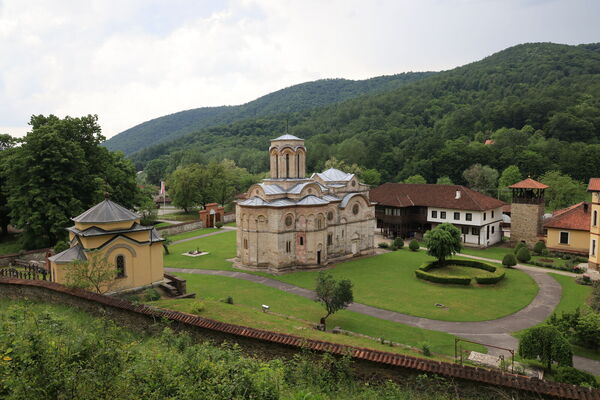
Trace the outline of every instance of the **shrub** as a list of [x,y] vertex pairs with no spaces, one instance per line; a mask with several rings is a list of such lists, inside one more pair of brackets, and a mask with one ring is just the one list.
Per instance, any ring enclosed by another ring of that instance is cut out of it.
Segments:
[[517,261],[515,255],[511,253],[507,253],[503,258],[502,263],[506,268],[510,268],[516,265],[517,263]]
[[379,244],[378,242],[378,247],[381,248],[385,249],[389,248],[389,244],[386,242],[380,242]]
[[421,342],[419,345],[421,349],[424,356],[429,357],[431,356],[431,346],[429,342]]
[[55,253],[59,253],[65,250],[66,250],[70,247],[68,242],[63,240],[64,241],[58,241],[54,247],[54,251]]
[[198,314],[202,313],[205,309],[205,305],[203,302],[199,301],[197,301],[194,305],[192,309],[192,313],[194,314]]
[[409,244],[409,249],[412,251],[418,251],[420,248],[420,243],[416,240],[412,240]]
[[514,248],[514,254],[518,254],[518,251],[523,247],[527,247],[527,246],[524,242],[520,242],[516,244]]
[[156,289],[152,288],[145,290],[143,297],[144,296],[144,301],[156,301],[160,299],[161,297],[159,293]]
[[575,329],[575,336],[580,343],[585,347],[597,350],[600,346],[600,314],[592,311],[581,314],[581,315],[578,319]]
[[557,368],[553,375],[553,379],[557,382],[565,383],[582,386],[597,387],[597,383],[595,378],[593,375],[575,368],[566,366]]
[[415,270],[416,276],[421,279],[436,283],[451,284],[470,285],[471,281],[471,278],[451,277],[435,275],[419,269]]
[[516,258],[521,262],[527,262],[531,260],[531,255],[527,247],[525,246],[526,247],[521,247],[517,253]]
[[391,251],[395,251],[399,249],[396,247],[396,246],[392,244],[389,248]]
[[394,239],[393,244],[396,248],[400,249],[403,248],[404,245],[404,241],[399,237],[398,237]]
[[227,296],[227,297],[221,300],[223,302],[227,304],[234,304],[233,297],[231,296]]
[[220,222],[216,222],[215,225],[215,227],[220,229],[221,228],[223,227],[223,223],[219,221]]
[[541,255],[544,249],[545,251],[546,247],[546,246],[544,241],[540,240],[541,241],[536,242],[533,248],[533,252],[537,255]]
[[505,271],[503,270],[497,269],[497,271],[495,271],[493,276],[487,277],[475,277],[476,282],[479,284],[494,284],[504,279],[505,275]]
[[[471,282],[471,278],[466,277],[451,277],[438,275],[429,271],[446,266],[441,264],[437,261],[432,261],[424,264],[415,270],[415,274],[418,278],[432,282],[439,283],[469,285]],[[493,275],[489,277],[476,277],[475,279],[478,284],[490,284],[497,283],[505,277],[505,271],[492,265],[482,262],[471,260],[452,260],[452,264],[468,267],[482,269],[491,272]]]

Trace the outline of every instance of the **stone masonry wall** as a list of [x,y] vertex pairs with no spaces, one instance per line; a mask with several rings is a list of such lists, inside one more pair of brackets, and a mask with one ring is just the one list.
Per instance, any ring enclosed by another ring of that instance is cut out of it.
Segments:
[[518,242],[521,241],[525,241],[529,246],[533,246],[538,241],[538,237],[541,233],[541,221],[544,210],[544,204],[525,204],[513,203],[511,209],[511,240]]

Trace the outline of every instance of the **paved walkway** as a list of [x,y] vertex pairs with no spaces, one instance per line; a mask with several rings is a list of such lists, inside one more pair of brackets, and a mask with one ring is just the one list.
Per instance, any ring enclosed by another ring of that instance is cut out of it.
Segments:
[[[479,342],[493,344],[497,346],[516,349],[519,341],[510,334],[541,323],[548,318],[559,303],[562,291],[560,284],[547,274],[549,272],[572,276],[577,275],[566,271],[545,270],[541,268],[519,265],[515,266],[532,277],[540,289],[537,295],[529,305],[515,313],[495,320],[474,322],[457,322],[441,321],[418,317],[379,308],[360,303],[353,303],[348,306],[348,310],[386,320],[425,329],[445,332]],[[168,272],[188,273],[223,276],[250,281],[314,300],[316,295],[313,291],[273,279],[243,272],[178,268],[164,268]],[[600,376],[600,361],[574,356],[573,361],[575,367]],[[462,256],[485,261],[498,262],[497,260],[461,254]],[[490,347],[489,354],[498,355],[504,352]],[[201,237],[222,233],[220,231],[200,236]]]
[[172,246],[174,244],[182,243],[206,237],[220,234],[237,229],[236,227],[232,227],[224,226],[217,231],[211,232],[204,234],[188,238],[186,238],[178,240],[171,242]]

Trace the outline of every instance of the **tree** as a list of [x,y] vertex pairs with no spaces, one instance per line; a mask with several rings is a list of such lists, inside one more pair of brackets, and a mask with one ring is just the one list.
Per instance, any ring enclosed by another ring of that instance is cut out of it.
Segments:
[[167,181],[169,195],[174,205],[178,207],[183,208],[186,213],[193,207],[200,205],[203,200],[203,189],[206,190],[207,186],[207,180],[206,173],[199,164],[190,164],[174,171],[169,177]]
[[381,175],[378,170],[372,169],[364,169],[359,177],[362,182],[368,185],[372,186],[376,186],[380,185],[381,181]]
[[24,138],[21,146],[13,149],[6,161],[6,174],[8,186],[8,205],[12,224],[24,231],[22,235],[24,247],[35,248],[51,247],[57,242],[66,238],[65,228],[70,224],[70,219],[103,199],[105,192],[109,192],[113,200],[130,209],[135,205],[138,190],[135,180],[135,171],[131,162],[120,153],[112,153],[99,144],[105,140],[100,133],[100,127],[97,123],[97,116],[90,115],[79,118],[66,117],[62,119],[52,115],[47,117],[39,115],[31,117],[30,124],[32,129]]
[[117,271],[115,265],[110,262],[99,250],[87,252],[87,260],[78,260],[65,265],[65,271],[66,285],[70,287],[74,287],[86,290],[93,290],[98,293],[104,293],[109,291],[118,283],[115,279],[117,275]]
[[335,168],[344,172],[354,174],[358,176],[362,175],[362,168],[357,164],[349,164],[342,160],[338,160],[336,157],[332,157],[325,162],[325,169]]
[[167,169],[169,164],[167,159],[160,158],[149,161],[146,165],[144,169],[147,175],[147,179],[148,183],[155,185],[160,185],[160,182],[166,179],[167,175]]
[[409,177],[405,179],[403,183],[410,184],[426,184],[427,182],[425,178],[421,175],[417,174]]
[[507,187],[522,180],[522,176],[518,166],[512,165],[504,169],[499,179],[498,184],[499,197],[504,201],[510,201],[511,197],[511,191]]
[[590,306],[595,312],[599,312],[600,314],[600,281],[594,281],[593,286],[592,293],[590,299]]
[[498,175],[498,171],[486,165],[474,164],[463,172],[463,176],[470,188],[479,192],[492,196],[496,195]]
[[510,268],[516,265],[517,263],[517,261],[515,255],[511,253],[507,253],[503,258],[502,263],[505,267]]
[[529,359],[540,359],[541,362],[546,364],[548,370],[550,371],[554,362],[561,366],[572,366],[572,352],[571,347],[568,341],[560,331],[556,327],[548,325],[542,325],[526,330],[519,343],[519,347],[518,352],[520,356]]
[[424,238],[426,247],[428,248],[427,253],[432,256],[437,258],[440,264],[445,264],[446,258],[460,252],[462,247],[461,243],[462,241],[460,229],[449,223],[444,223],[437,226],[433,229],[425,233]]
[[527,262],[531,260],[531,255],[528,248],[525,246],[524,246],[520,248],[516,254],[516,258],[521,262]]
[[348,280],[344,280],[336,281],[331,274],[320,272],[317,278],[316,293],[317,300],[315,301],[322,303],[327,313],[321,320],[321,321],[324,326],[327,318],[334,313],[347,307],[353,300],[352,283]]
[[587,312],[582,313],[577,322],[575,329],[575,335],[578,341],[585,347],[597,350],[600,346],[600,313],[594,312],[592,309]]
[[453,185],[454,184],[452,180],[447,176],[442,176],[444,177],[439,177],[436,182],[436,184],[451,185]]
[[586,200],[586,189],[585,185],[572,179],[572,178],[557,171],[548,171],[540,177],[540,182],[541,182],[549,186],[549,188],[545,190],[545,198],[546,206],[551,210],[561,209],[582,201]]
[[6,134],[2,134],[0,137],[0,227],[2,231],[1,234],[4,235],[8,234],[8,226],[10,222],[10,209],[8,206],[8,195],[7,172],[9,165],[7,162],[9,159],[14,147],[18,143],[18,139],[12,137]]

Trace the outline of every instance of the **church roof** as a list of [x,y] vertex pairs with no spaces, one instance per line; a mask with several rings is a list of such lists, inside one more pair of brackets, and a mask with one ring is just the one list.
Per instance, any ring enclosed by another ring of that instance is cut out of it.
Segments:
[[318,176],[325,181],[348,181],[353,178],[354,174],[346,173],[340,170],[333,168],[331,168],[321,173],[317,173]]
[[304,140],[293,135],[287,134],[285,134],[281,136],[271,140],[271,141],[288,140]]
[[75,226],[67,228],[66,229],[76,235],[86,237],[100,236],[110,234],[128,233],[131,232],[145,231],[153,229],[151,226],[144,226],[135,222],[130,228],[125,229],[109,230],[105,230],[99,227],[93,226],[84,230],[78,230]]
[[107,199],[106,199],[78,216],[71,219],[75,222],[86,223],[100,223],[117,222],[132,221],[140,218],[139,215]]
[[590,178],[588,188],[587,190],[590,191],[600,191],[600,178]]
[[58,264],[64,263],[68,263],[79,260],[83,261],[87,259],[82,247],[79,243],[74,246],[66,250],[48,258],[49,260]]
[[151,243],[158,242],[166,240],[165,239],[161,237],[158,231],[154,228],[152,228],[152,230],[150,232],[150,241]]
[[328,201],[313,195],[309,195],[296,202],[297,205],[322,205],[329,204],[329,202]]

